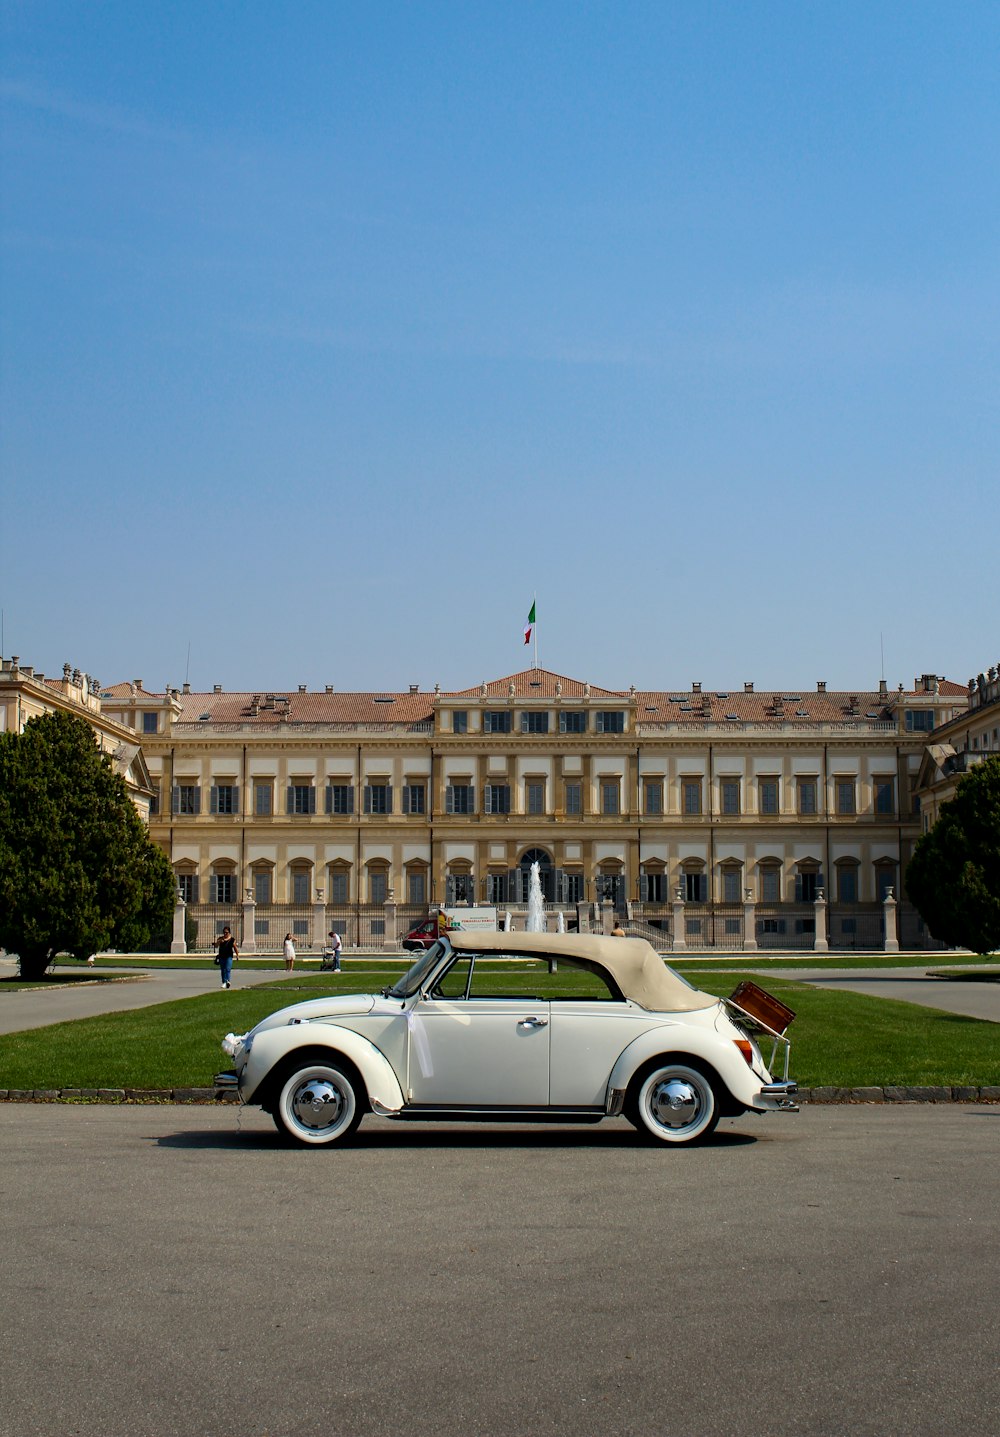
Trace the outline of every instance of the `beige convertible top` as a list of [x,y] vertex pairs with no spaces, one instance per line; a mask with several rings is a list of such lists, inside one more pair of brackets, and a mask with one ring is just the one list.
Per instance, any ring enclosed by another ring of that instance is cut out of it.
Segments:
[[587,966],[606,971],[625,997],[653,1012],[687,1012],[715,1005],[719,999],[691,987],[669,968],[649,942],[639,938],[618,938],[587,935],[453,930],[445,935],[454,949],[461,951],[516,958],[573,959]]

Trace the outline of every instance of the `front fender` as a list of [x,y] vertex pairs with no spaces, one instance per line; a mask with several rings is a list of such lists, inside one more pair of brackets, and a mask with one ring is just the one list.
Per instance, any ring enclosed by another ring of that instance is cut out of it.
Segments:
[[713,1030],[679,1024],[669,1028],[659,1027],[648,1030],[636,1038],[619,1056],[610,1074],[607,1097],[607,1112],[620,1111],[624,1096],[636,1072],[649,1061],[663,1054],[698,1058],[716,1072],[737,1103],[749,1108],[760,1088],[760,1079],[755,1076],[734,1044],[728,1043]]
[[351,1060],[363,1078],[372,1107],[381,1112],[397,1112],[403,1107],[403,1096],[396,1074],[386,1058],[370,1041],[351,1030],[334,1024],[311,1022],[265,1030],[255,1036],[247,1063],[240,1076],[239,1087],[241,1100],[246,1103],[256,1102],[274,1068],[299,1050],[327,1049],[332,1055],[340,1054]]

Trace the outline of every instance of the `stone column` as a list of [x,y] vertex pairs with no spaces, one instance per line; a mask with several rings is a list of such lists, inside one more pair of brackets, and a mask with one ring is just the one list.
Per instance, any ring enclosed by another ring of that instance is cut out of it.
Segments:
[[829,949],[827,926],[827,903],[824,889],[819,888],[814,902],[815,924],[815,931],[813,948],[815,952],[827,953]]
[[172,954],[187,954],[186,933],[186,904],[178,890],[173,917],[173,927],[171,949]]
[[585,934],[590,932],[590,907],[589,903],[578,902],[576,905],[576,910],[578,930],[579,934]]
[[316,899],[313,905],[312,940],[312,948],[322,954],[324,949],[328,930],[326,916],[326,906],[322,889],[316,888]]
[[614,911],[612,902],[610,898],[605,898],[601,904],[601,931],[606,936],[610,935],[614,926]]
[[884,951],[888,953],[899,953],[899,944],[897,934],[897,904],[894,894],[894,890],[891,886],[887,888],[883,903],[884,924],[885,930]]
[[683,893],[683,888],[679,885],[676,890],[674,902],[672,906],[672,924],[673,940],[672,947],[674,952],[686,951],[685,914],[685,903]]
[[242,907],[242,921],[243,937],[241,945],[241,954],[256,954],[257,950],[256,940],[255,919],[256,903],[252,895],[252,891],[248,889]]
[[752,888],[746,887],[744,891],[743,916],[744,920],[743,927],[743,951],[756,952],[758,947],[755,924],[755,904]]
[[383,947],[385,952],[397,952],[399,948],[396,929],[396,905],[394,899],[393,890],[389,889],[389,899],[384,903],[384,934]]

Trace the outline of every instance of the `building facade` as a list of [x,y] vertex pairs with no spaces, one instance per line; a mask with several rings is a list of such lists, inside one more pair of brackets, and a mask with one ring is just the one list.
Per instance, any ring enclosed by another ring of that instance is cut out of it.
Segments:
[[924,752],[918,775],[918,791],[921,802],[922,827],[925,832],[936,822],[942,805],[953,798],[961,777],[986,757],[1000,754],[1000,666],[991,666],[987,671],[968,681],[967,707],[935,731]]
[[[537,860],[549,909],[579,923],[599,905],[654,928],[676,947],[809,946],[820,902],[831,947],[881,946],[888,895],[899,896],[900,878],[922,826],[916,785],[931,729],[961,719],[970,698],[966,687],[925,674],[909,689],[833,693],[825,689],[759,693],[747,682],[738,691],[605,689],[541,669],[530,669],[459,692],[321,693],[307,691],[242,693],[149,692],[138,680],[102,691],[103,713],[142,743],[152,787],[150,830],[171,861],[190,913],[203,913],[211,937],[221,916],[252,907],[253,942],[272,947],[284,923],[312,942],[328,921],[357,938],[377,941],[378,921],[362,933],[363,916],[391,905],[398,928],[439,903],[490,903],[516,914],[526,901],[528,871]],[[904,897],[893,917],[904,946],[919,946],[926,938]]]
[[49,712],[66,712],[85,719],[93,729],[101,752],[107,754],[116,772],[120,774],[141,817],[148,822],[153,790],[141,747],[133,728],[103,708],[98,680],[68,664],[64,664],[61,677],[49,678],[29,665],[21,666],[19,656],[0,659],[0,731],[22,732],[29,719]]

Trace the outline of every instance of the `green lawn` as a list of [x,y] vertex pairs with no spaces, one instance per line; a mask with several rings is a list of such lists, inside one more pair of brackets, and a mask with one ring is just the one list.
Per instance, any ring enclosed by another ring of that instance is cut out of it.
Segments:
[[[219,991],[167,1004],[0,1037],[0,1086],[14,1088],[170,1088],[209,1085],[215,1072],[229,1065],[218,1044],[226,1031],[245,1031],[277,1007],[326,993],[378,990],[398,977],[399,965],[384,966],[374,961],[339,977],[326,973],[296,973],[292,979],[250,989]],[[792,1050],[791,1073],[803,1086],[932,1085],[1000,1085],[1000,1026],[899,1002],[823,990],[771,975],[762,980],[749,965],[727,969],[715,965],[677,964],[693,983],[714,994],[729,994],[740,980],[750,976],[797,1012],[790,1031]],[[515,967],[496,966],[495,991],[518,991],[524,980]],[[560,985],[579,982],[568,973],[554,976]]]

